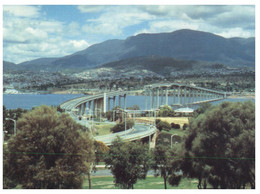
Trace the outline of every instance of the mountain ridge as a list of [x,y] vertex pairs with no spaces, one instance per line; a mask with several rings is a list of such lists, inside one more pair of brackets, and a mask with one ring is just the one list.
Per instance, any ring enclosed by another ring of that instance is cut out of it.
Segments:
[[115,39],[105,41],[91,46],[81,51],[63,57],[55,58],[41,58],[16,64],[24,69],[29,69],[53,71],[60,71],[68,69],[84,70],[94,68],[101,65],[116,61],[144,56],[149,56],[153,55],[173,58],[185,60],[192,60],[205,61],[217,63],[222,63],[233,66],[248,66],[253,67],[255,63],[255,37],[243,38],[237,37],[231,38],[227,38],[207,32],[183,29],[168,33],[155,33],[151,34],[145,33],[129,37],[123,40]]

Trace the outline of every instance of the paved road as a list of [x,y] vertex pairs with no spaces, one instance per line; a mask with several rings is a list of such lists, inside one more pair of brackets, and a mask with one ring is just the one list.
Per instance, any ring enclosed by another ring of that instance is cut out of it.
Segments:
[[143,138],[155,133],[157,129],[153,126],[141,124],[135,124],[132,129],[128,129],[128,130],[117,133],[100,136],[96,136],[95,139],[99,141],[101,141],[107,145],[111,145],[112,143],[117,137],[118,136],[124,140],[135,140]]
[[[111,169],[99,169],[95,172],[93,172],[92,171],[91,176],[95,177],[96,176],[113,176],[110,170]],[[153,170],[149,170],[147,173],[147,175],[154,175],[154,171]]]
[[[151,135],[155,133],[156,132],[156,128],[149,125],[141,124],[137,124],[135,125],[134,125],[133,129],[129,129],[125,131],[113,134],[106,135],[102,136],[98,136],[94,137],[95,139],[103,142],[107,145],[111,145],[112,141],[118,136],[125,140],[131,141],[143,138]],[[74,109],[79,105],[88,101],[104,97],[104,94],[96,94],[98,95],[86,96],[85,96],[69,100],[61,104],[60,107],[70,114],[71,116],[76,122],[89,128],[91,127],[91,123],[83,119],[79,120],[77,115],[74,114],[72,110],[76,110]],[[106,97],[122,94],[120,93],[125,94],[126,92],[121,91],[118,91],[114,92],[110,92],[106,93]]]

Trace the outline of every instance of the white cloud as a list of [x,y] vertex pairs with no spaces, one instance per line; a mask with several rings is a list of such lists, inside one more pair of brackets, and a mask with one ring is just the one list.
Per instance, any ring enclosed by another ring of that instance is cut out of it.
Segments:
[[[3,25],[3,55],[5,60],[13,62],[18,63],[25,61],[43,57],[61,57],[84,49],[88,47],[89,43],[85,40],[78,38],[76,32],[79,28],[79,23],[73,22],[68,25],[63,22],[58,21],[39,17],[19,17],[22,15],[21,12],[16,11],[14,15],[5,15]],[[19,8],[11,8],[7,10],[15,10]],[[33,16],[32,12],[28,15]],[[25,6],[25,10],[29,7]]]
[[[20,62],[41,57],[58,57],[73,53],[84,49],[89,46],[89,40],[91,43],[105,40],[108,38],[123,38],[132,33],[151,33],[170,32],[181,29],[189,29],[205,31],[217,34],[226,37],[232,37],[236,36],[243,37],[247,37],[254,36],[255,30],[255,6],[178,6],[160,5],[152,6],[148,5],[142,6],[84,6],[76,6],[86,22],[80,23],[83,19],[76,21],[58,21],[51,18],[44,14],[40,6],[3,6],[3,31],[4,59],[13,62]],[[88,37],[88,41],[84,40]]]
[[38,17],[39,15],[40,7],[38,6],[33,6],[17,5],[4,5],[3,8],[3,12],[4,14],[8,14],[13,16],[22,17]]
[[10,61],[17,63],[19,63],[37,58],[46,57],[60,57],[74,53],[81,50],[85,49],[90,45],[84,40],[67,40],[59,38],[55,39],[55,38],[51,39],[49,40],[51,41],[46,40],[41,42],[36,42],[25,44],[10,44],[5,47],[4,48],[4,54],[5,60]]
[[255,35],[254,32],[250,31],[246,31],[241,28],[227,28],[229,29],[224,29],[220,32],[215,34],[228,38],[235,37],[243,37],[247,38],[252,37]]
[[167,32],[171,32],[180,29],[189,29],[198,30],[199,26],[197,25],[199,24],[186,22],[179,20],[169,20],[171,21],[165,20],[167,21],[152,22],[150,25],[150,30],[153,32],[161,32],[159,31]]
[[63,25],[61,22],[53,21],[42,21],[32,18],[12,18],[14,17],[8,18],[9,17],[5,18],[3,26],[4,30],[3,37],[4,42],[15,42],[26,43],[30,42],[43,41],[48,38],[50,37],[51,33],[61,34],[63,31]]
[[41,29],[48,33],[63,33],[64,31],[64,23],[63,23],[59,21],[52,21],[38,20],[34,20],[36,21],[31,21],[31,25],[36,26],[34,27],[39,28]]
[[222,12],[217,15],[209,20],[208,22],[213,25],[220,27],[229,28],[249,28],[254,29],[255,27],[255,20],[254,22],[255,16],[255,7],[253,6],[229,6],[229,10],[224,12]]
[[108,6],[100,5],[80,5],[76,7],[83,13],[95,13],[99,12],[104,11],[104,9]]
[[70,40],[69,43],[72,44],[72,45],[74,49],[75,51],[75,49],[80,50],[87,48],[89,45],[90,47],[89,43],[88,43],[84,40],[78,40],[80,41],[76,40]]
[[[153,19],[155,19],[155,17],[147,13],[143,12],[133,7],[126,6],[120,7],[117,6],[110,9],[106,9],[106,11],[97,18],[95,19],[89,19],[83,27],[82,29],[88,34],[96,34],[96,33],[100,34],[121,35],[122,35],[124,29],[127,27],[139,24],[146,21]],[[129,8],[131,8],[131,11],[129,11]]]
[[206,25],[212,25],[221,28],[231,27],[234,28],[249,28],[253,29],[255,25],[255,20],[254,22],[255,14],[255,6],[233,5],[184,5],[186,6],[180,5],[165,5],[161,6],[153,5],[148,5],[146,6],[138,6],[139,9],[152,15],[156,15],[159,19],[172,19],[183,20],[183,21],[196,23],[197,22],[202,22]]
[[67,30],[67,35],[72,36],[77,36],[81,34],[81,29],[79,23],[75,22],[71,22],[67,27],[66,32]]

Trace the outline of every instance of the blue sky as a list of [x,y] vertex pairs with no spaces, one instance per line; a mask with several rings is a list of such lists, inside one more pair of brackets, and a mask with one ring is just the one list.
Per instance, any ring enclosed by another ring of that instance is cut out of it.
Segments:
[[210,5],[206,6],[196,5],[131,5],[52,5],[25,5],[21,6],[15,5],[3,5],[3,59],[12,62],[17,63],[43,57],[61,57],[84,49],[94,44],[110,39],[124,39],[130,36],[142,33],[151,33],[170,32],[181,29],[190,29],[210,32],[227,38],[232,37],[242,37],[246,38],[255,36],[255,6],[236,5],[222,6]]

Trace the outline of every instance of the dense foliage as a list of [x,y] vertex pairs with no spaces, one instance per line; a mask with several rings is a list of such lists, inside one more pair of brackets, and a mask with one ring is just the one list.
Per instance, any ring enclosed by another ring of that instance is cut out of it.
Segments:
[[182,168],[183,171],[186,176],[199,179],[198,188],[207,188],[207,183],[209,183],[215,188],[227,188],[231,189],[244,188],[248,183],[251,188],[255,188],[255,105],[250,101],[243,103],[239,102],[233,103],[229,102],[225,102],[220,105],[209,108],[204,113],[199,115],[190,122],[189,128],[184,147],[185,151],[185,158]]
[[124,143],[121,139],[117,138],[113,143],[105,160],[106,164],[111,171],[115,179],[114,181],[116,186],[123,189],[129,189],[134,188],[134,184],[136,183],[138,179],[145,179],[150,163],[149,155],[147,146],[143,145],[139,142],[128,142]]
[[5,147],[3,161],[4,165],[4,188],[10,188],[14,187],[18,184],[22,186],[22,188],[51,189],[66,188],[81,188],[84,179],[83,174],[89,172],[90,165],[94,160],[94,149],[93,142],[88,135],[81,130],[82,126],[78,124],[67,114],[58,114],[56,109],[45,106],[41,106],[25,114],[18,120],[17,125],[18,131],[17,135],[12,138]]
[[158,119],[156,122],[156,128],[160,131],[165,130],[166,131],[170,131],[171,129],[171,125],[166,121],[162,121]]
[[95,141],[94,143],[95,149],[95,157],[96,155],[95,160],[96,164],[97,164],[102,161],[104,161],[105,156],[108,152],[109,151],[109,147],[106,146],[103,142],[99,141]]
[[[125,130],[125,122],[122,122],[117,124],[109,130],[112,132],[115,133],[120,132]],[[134,125],[133,120],[127,120],[126,123],[126,130],[131,129],[133,126]]]
[[171,123],[170,126],[171,124],[171,128],[176,129],[180,129],[180,124]]
[[161,117],[174,117],[174,110],[170,107],[166,105],[160,108],[158,116]]
[[9,119],[13,119],[17,121],[23,114],[24,113],[25,113],[29,110],[19,108],[17,109],[6,109],[5,105],[4,107],[3,105],[3,129],[5,132],[5,140],[7,140],[11,137],[10,136],[14,134],[14,122],[10,120],[6,120],[7,118]]
[[156,146],[156,147],[152,152],[152,164],[151,166],[155,173],[155,176],[159,176],[163,177],[164,181],[164,189],[167,189],[167,180],[172,186],[178,185],[181,179],[181,175],[176,173],[181,170],[180,169],[181,162],[177,149],[171,150],[168,147],[160,145],[161,146]]

